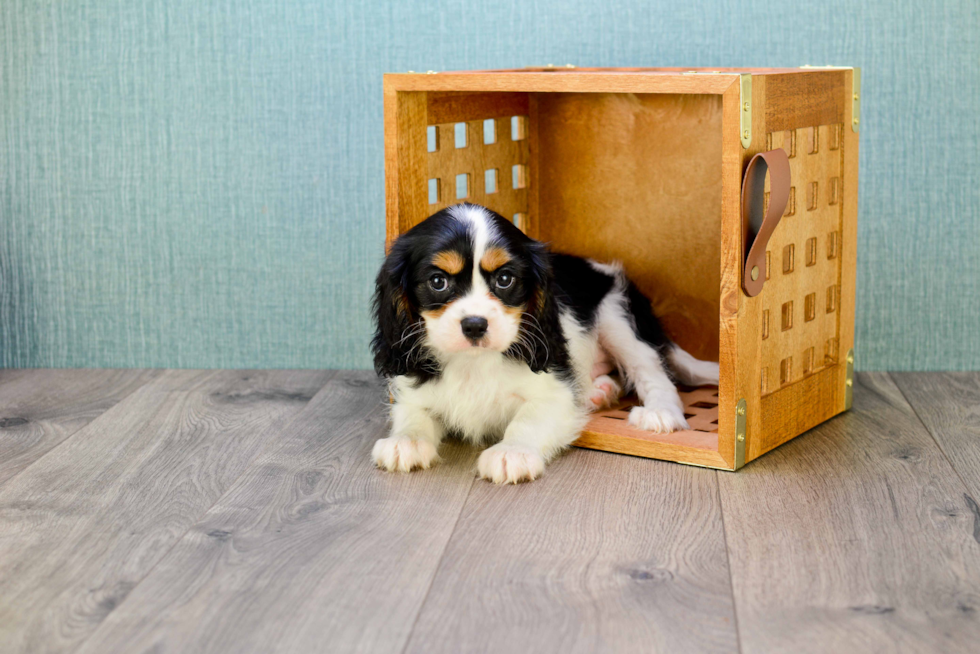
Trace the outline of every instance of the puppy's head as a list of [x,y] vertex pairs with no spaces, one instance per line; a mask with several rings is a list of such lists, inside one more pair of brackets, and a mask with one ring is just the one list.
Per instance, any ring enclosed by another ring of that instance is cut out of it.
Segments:
[[423,379],[438,375],[441,363],[452,357],[478,356],[496,353],[526,362],[535,372],[567,365],[567,347],[560,327],[549,253],[542,244],[529,238],[503,217],[485,208],[464,203],[440,211],[405,233],[395,242],[379,274],[375,299],[377,331],[373,342],[376,368],[382,376],[411,375]]

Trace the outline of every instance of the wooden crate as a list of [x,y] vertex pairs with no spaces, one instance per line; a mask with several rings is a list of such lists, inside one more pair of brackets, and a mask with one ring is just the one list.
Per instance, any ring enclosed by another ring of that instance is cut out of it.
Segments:
[[[621,259],[630,277],[651,300],[670,337],[697,357],[720,361],[720,386],[682,390],[692,430],[663,435],[630,428],[622,406],[595,415],[576,445],[723,469],[733,470],[848,408],[853,358],[858,165],[859,71],[851,68],[753,69],[592,69],[548,67],[517,70],[384,75],[387,243],[441,208],[464,200],[482,204],[512,219],[530,236],[551,243],[554,249],[604,260]],[[743,269],[751,238],[741,210],[743,173],[754,154],[781,147],[788,156],[792,182],[787,207],[765,250],[765,285],[753,298],[743,288]]]

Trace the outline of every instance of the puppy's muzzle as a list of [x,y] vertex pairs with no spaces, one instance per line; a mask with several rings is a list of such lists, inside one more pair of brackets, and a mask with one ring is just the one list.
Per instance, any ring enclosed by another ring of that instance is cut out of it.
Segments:
[[475,342],[482,338],[486,333],[488,328],[488,323],[487,319],[481,316],[466,316],[460,321],[461,329],[465,337],[471,341]]

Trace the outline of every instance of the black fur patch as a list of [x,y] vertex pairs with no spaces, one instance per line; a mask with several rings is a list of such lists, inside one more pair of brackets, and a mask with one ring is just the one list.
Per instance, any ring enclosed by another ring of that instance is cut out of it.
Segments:
[[556,254],[552,260],[557,284],[560,290],[560,301],[571,310],[577,321],[590,330],[594,326],[599,305],[613,287],[616,278],[595,269],[584,259],[572,255]]

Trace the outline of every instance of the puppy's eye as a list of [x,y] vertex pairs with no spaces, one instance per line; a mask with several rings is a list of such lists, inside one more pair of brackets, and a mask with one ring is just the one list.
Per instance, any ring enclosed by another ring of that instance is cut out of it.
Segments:
[[497,287],[502,290],[509,288],[513,285],[514,281],[514,276],[508,273],[503,273],[498,275],[495,282]]
[[441,292],[445,291],[448,287],[448,281],[446,277],[442,275],[437,274],[432,276],[429,280],[429,285],[432,290],[436,292]]

